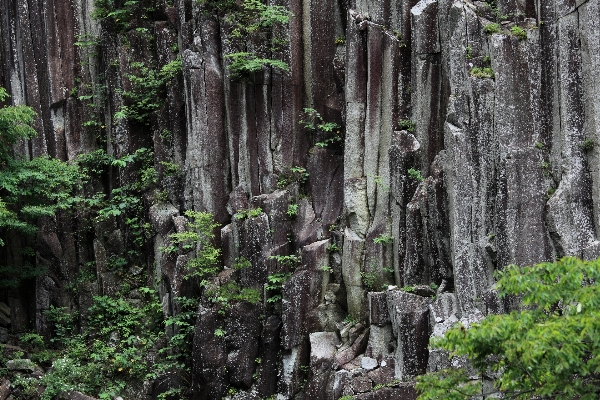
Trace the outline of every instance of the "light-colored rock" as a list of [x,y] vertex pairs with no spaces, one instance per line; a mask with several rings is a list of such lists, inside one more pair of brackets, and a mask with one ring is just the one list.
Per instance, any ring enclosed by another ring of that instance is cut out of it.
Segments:
[[376,359],[369,357],[362,357],[361,360],[361,368],[362,368],[368,371],[374,369],[378,367],[378,363]]

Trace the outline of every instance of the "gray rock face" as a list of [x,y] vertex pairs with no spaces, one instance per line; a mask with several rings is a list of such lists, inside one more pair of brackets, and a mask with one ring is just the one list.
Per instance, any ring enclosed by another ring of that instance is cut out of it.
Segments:
[[[467,325],[491,314],[511,311],[516,305],[499,298],[493,287],[494,272],[511,263],[526,265],[570,254],[590,259],[600,256],[600,29],[599,1],[497,1],[501,14],[516,15],[495,34],[487,36],[483,28],[498,17],[485,3],[467,0],[283,0],[272,3],[288,8],[294,16],[288,25],[271,29],[248,49],[271,36],[283,43],[270,57],[288,63],[288,71],[266,66],[240,80],[231,75],[232,27],[223,18],[201,12],[198,1],[159,2],[149,21],[132,20],[122,36],[110,22],[91,19],[92,0],[50,1],[0,5],[0,84],[10,92],[12,104],[28,104],[38,115],[34,123],[39,136],[14,148],[28,157],[47,155],[67,160],[100,148],[117,159],[142,147],[152,149],[157,181],[151,189],[136,194],[143,210],[136,217],[151,226],[127,274],[148,285],[156,283],[165,317],[179,313],[176,297],[202,294],[196,282],[185,279],[188,254],[181,251],[170,256],[161,251],[171,233],[185,231],[184,210],[210,211],[221,226],[215,232],[225,271],[210,281],[214,287],[232,281],[261,295],[259,305],[236,300],[226,317],[203,296],[195,326],[191,394],[198,399],[222,398],[230,387],[238,390],[237,398],[330,399],[352,394],[356,399],[416,398],[410,384],[370,392],[371,387],[450,365],[447,354],[426,348],[429,337],[443,335],[457,320]],[[80,311],[82,321],[96,294],[116,296],[125,280],[110,264],[117,258],[126,258],[133,247],[128,214],[95,224],[94,216],[59,213],[55,218],[40,218],[32,263],[49,271],[22,287],[7,291],[0,304],[0,343],[34,328],[48,339],[52,331],[44,313],[52,306]],[[132,89],[130,62],[160,67],[181,56],[183,72],[161,89],[157,108],[144,123],[113,117],[128,102],[122,92]],[[132,183],[138,165],[128,165],[87,184],[85,191],[111,196],[110,190]],[[329,133],[303,127],[304,107],[314,108],[326,123],[338,124],[340,141],[322,146]],[[24,238],[11,238],[0,250],[2,265],[23,265]],[[74,296],[66,290],[88,262],[95,262],[97,280],[82,285]],[[75,46],[76,37],[92,37],[97,46]],[[528,33],[523,41],[509,33],[514,24]],[[262,209],[259,214],[237,219],[238,211]],[[272,279],[290,276],[267,291]],[[179,166],[182,172],[170,175],[167,167]],[[289,264],[277,260],[277,256],[294,258]],[[490,68],[493,73],[478,74],[476,69]],[[82,99],[93,93],[89,108]],[[223,337],[213,334],[218,328],[228,333]]]

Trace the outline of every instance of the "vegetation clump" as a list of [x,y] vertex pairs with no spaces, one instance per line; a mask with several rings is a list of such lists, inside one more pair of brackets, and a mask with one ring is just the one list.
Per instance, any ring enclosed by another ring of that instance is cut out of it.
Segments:
[[501,32],[500,25],[496,23],[490,23],[486,25],[485,25],[483,31],[484,29],[484,33],[489,36],[490,35]]
[[282,28],[286,26],[292,16],[291,12],[282,6],[271,5],[262,0],[243,0],[239,1],[225,0],[196,0],[202,13],[215,16],[223,20],[228,29],[228,43],[232,51],[224,56],[230,61],[227,68],[232,79],[249,80],[252,74],[268,67],[282,71],[289,71],[289,67],[286,62],[272,55],[279,52],[288,41],[286,34],[282,32]]
[[470,75],[475,77],[478,78],[488,78],[492,79],[495,78],[495,74],[491,67],[486,67],[482,68],[478,67],[475,67],[470,70]]
[[521,307],[507,315],[490,315],[478,324],[473,324],[467,329],[459,324],[448,331],[445,336],[432,339],[430,347],[446,349],[454,357],[467,357],[472,367],[482,375],[488,375],[490,371],[498,375],[493,387],[487,387],[483,394],[481,381],[473,378],[465,369],[446,369],[419,377],[417,387],[420,392],[419,400],[448,399],[469,399],[475,396],[498,394],[517,399],[539,398],[592,399],[600,396],[600,357],[600,343],[597,339],[600,319],[600,260],[584,261],[571,257],[566,257],[552,263],[548,262],[526,267],[510,265],[495,274],[498,279],[496,288],[501,297],[521,298]]
[[342,142],[343,138],[343,133],[340,125],[334,122],[325,122],[319,113],[314,108],[304,108],[304,117],[299,122],[303,127],[319,135],[321,139],[315,145],[322,148],[327,147],[328,145]]
[[128,91],[120,91],[126,103],[115,115],[116,119],[128,118],[147,125],[151,122],[149,118],[152,113],[160,108],[162,104],[161,98],[164,98],[167,83],[173,80],[182,70],[182,62],[179,58],[166,64],[159,70],[147,66],[143,63],[138,62],[129,64],[134,73],[127,74],[127,78],[130,82],[132,86],[132,90]]
[[398,121],[398,126],[400,130],[405,130],[409,132],[414,132],[416,127],[416,123],[414,121],[407,119],[402,119]]
[[424,181],[424,177],[421,175],[421,171],[413,168],[411,168],[406,172],[408,172],[408,176],[412,179],[418,182],[420,182]]
[[511,29],[511,34],[516,37],[520,40],[524,40],[527,39],[527,32],[522,28],[518,26],[513,26]]

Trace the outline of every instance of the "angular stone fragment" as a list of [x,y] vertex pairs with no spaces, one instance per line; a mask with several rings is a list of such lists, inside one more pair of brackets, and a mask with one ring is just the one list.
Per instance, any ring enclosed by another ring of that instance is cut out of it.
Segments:
[[417,396],[417,392],[414,388],[414,384],[403,384],[398,388],[385,388],[369,393],[365,393],[355,396],[355,400],[416,400]]
[[36,364],[29,359],[13,359],[15,360],[10,360],[6,362],[6,368],[9,370],[16,371],[33,372],[39,368]]
[[394,333],[397,338],[397,348],[396,352],[397,366],[397,376],[401,379],[412,377],[424,373],[427,363],[427,347],[429,339],[429,325],[428,321],[430,300],[427,298],[397,290],[392,291],[388,291],[388,305]]
[[365,241],[358,236],[355,232],[347,228],[344,234],[344,245],[342,257],[342,274],[347,293],[348,313],[357,318],[362,316],[365,311],[365,304],[364,293],[362,289],[361,271],[362,259]]
[[335,364],[334,366],[341,366],[349,362],[354,359],[357,355],[361,354],[365,351],[368,341],[369,333],[368,329],[363,333],[355,340],[352,346],[342,351],[337,353],[334,358]]
[[362,368],[368,371],[372,370],[378,367],[378,363],[377,360],[369,357],[362,357],[361,360],[361,368]]
[[390,317],[388,309],[387,298],[386,292],[368,292],[369,307],[370,325],[383,325],[390,322]]
[[0,400],[5,400],[10,396],[11,392],[10,388],[11,386],[11,382],[7,379],[3,379],[1,383],[0,384]]
[[11,313],[10,307],[5,303],[4,302],[0,302],[0,312],[4,313],[6,316],[10,317]]

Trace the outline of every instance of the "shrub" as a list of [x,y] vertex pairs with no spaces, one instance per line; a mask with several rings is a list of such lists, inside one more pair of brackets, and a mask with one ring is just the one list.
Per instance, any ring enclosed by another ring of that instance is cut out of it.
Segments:
[[482,68],[476,67],[475,67],[470,70],[470,75],[475,77],[478,78],[491,78],[491,79],[495,78],[495,74],[493,70],[491,68],[487,67]]
[[422,175],[421,174],[420,170],[414,169],[415,168],[410,168],[408,171],[408,176],[412,179],[417,181],[418,182],[422,182],[424,179]]
[[584,150],[589,150],[593,149],[595,145],[595,141],[593,139],[587,138],[580,144],[580,148]]
[[416,127],[416,126],[415,122],[407,119],[402,119],[398,121],[398,125],[400,130],[405,130],[409,132],[414,132]]
[[513,26],[510,31],[512,35],[517,37],[519,40],[523,40],[527,39],[527,34],[525,30],[518,26]]
[[492,23],[485,25],[483,30],[486,35],[491,35],[495,33],[500,33],[501,31],[499,24],[495,23]]
[[377,244],[381,244],[385,246],[393,242],[393,236],[385,234],[382,234],[374,238],[374,243]]
[[[496,272],[497,282],[495,286],[501,298],[509,297],[520,301],[520,306],[509,314],[499,315],[490,315],[479,323],[473,324],[468,329],[460,324],[447,331],[444,337],[431,339],[430,348],[443,348],[453,357],[466,357],[471,367],[468,372],[464,369],[445,369],[419,377],[417,385],[421,400],[448,399],[469,399],[494,394],[490,397],[522,399],[540,398],[581,399],[597,399],[600,380],[598,375],[600,346],[598,339],[598,305],[600,301],[600,260],[584,261],[571,257],[566,257],[552,263],[543,263],[528,267],[510,265]],[[497,377],[493,386],[487,385],[483,387],[480,381],[472,379],[473,375],[490,376],[490,372]]]

